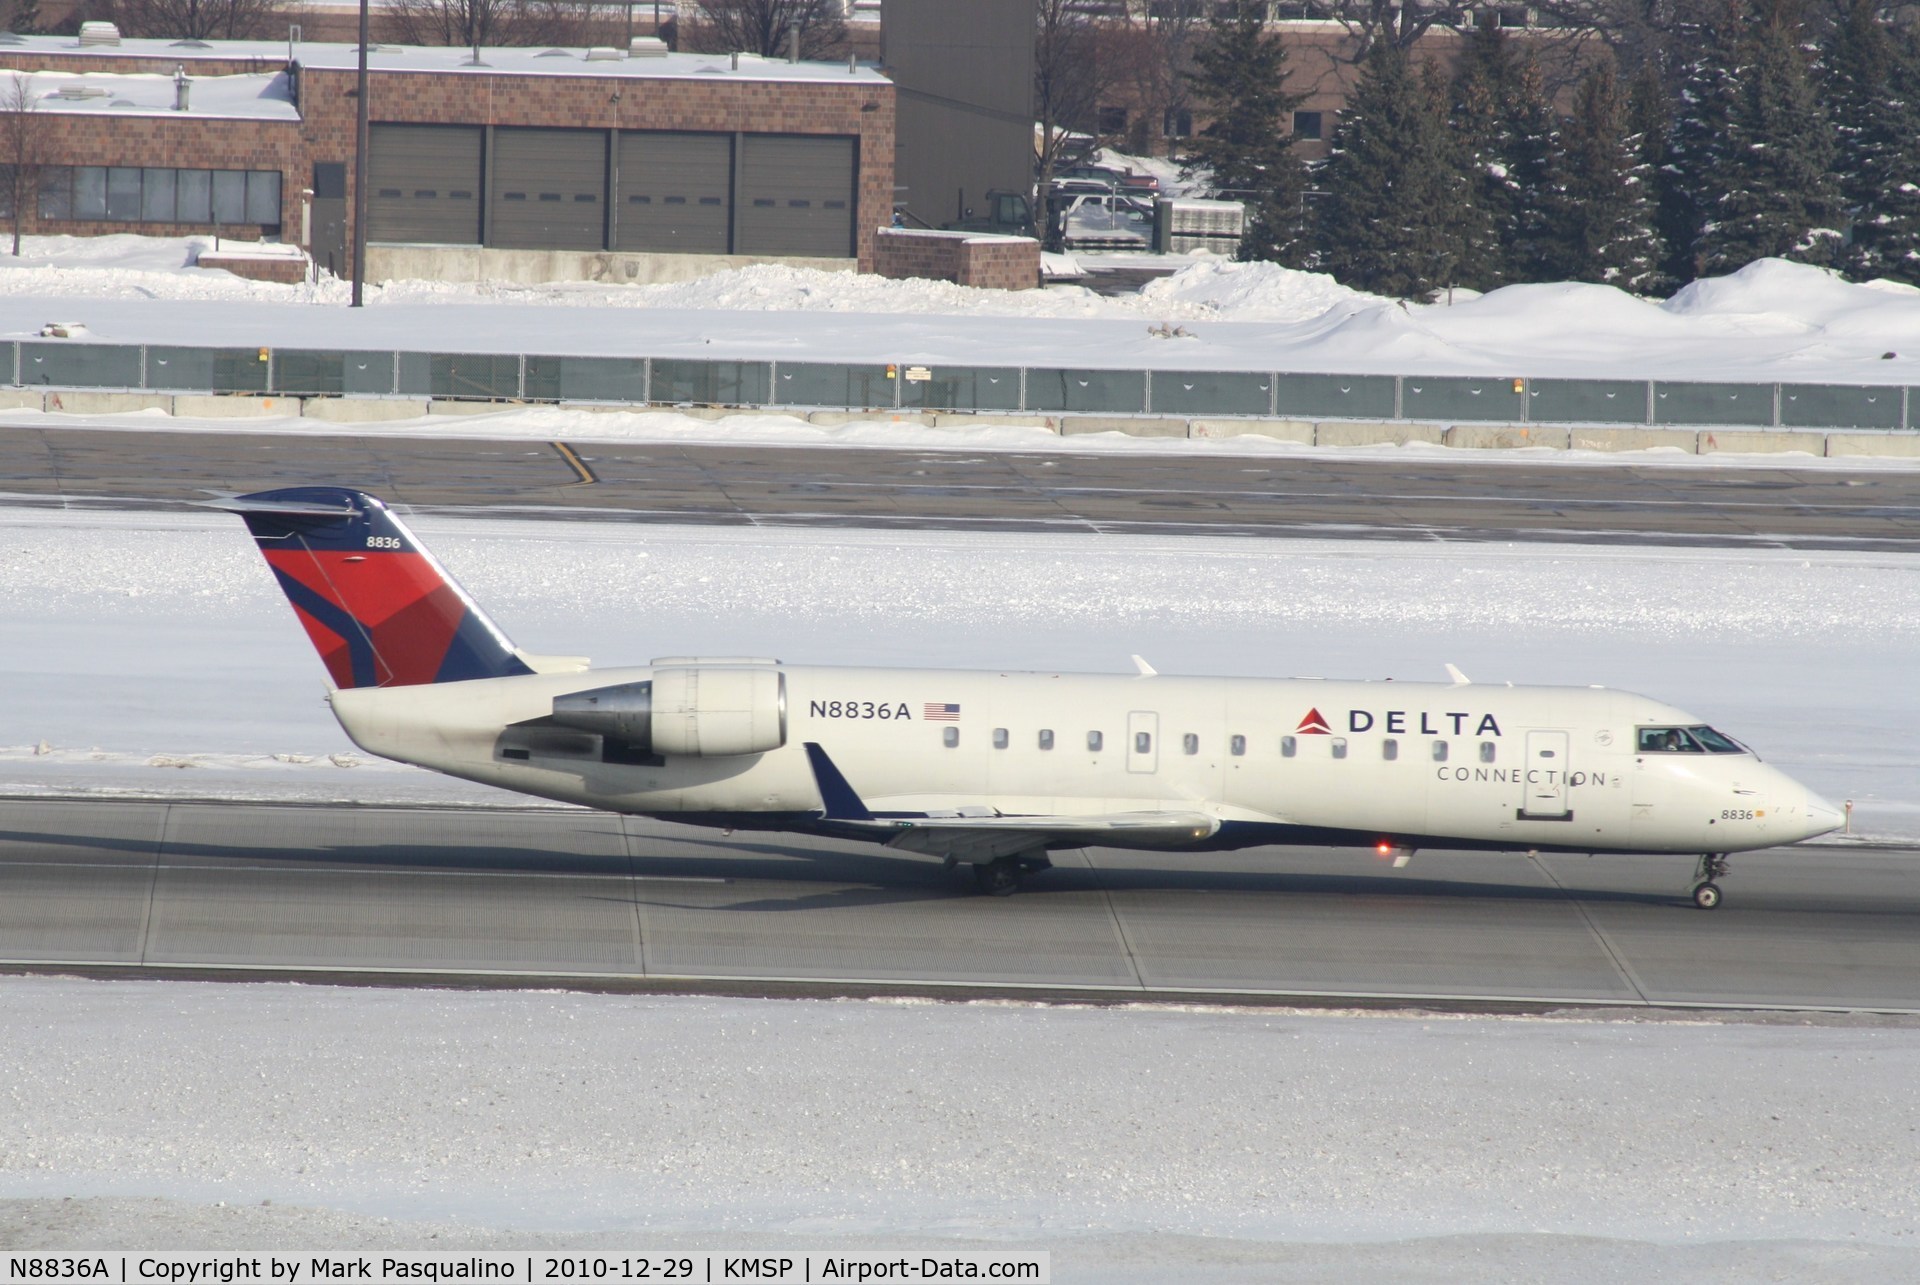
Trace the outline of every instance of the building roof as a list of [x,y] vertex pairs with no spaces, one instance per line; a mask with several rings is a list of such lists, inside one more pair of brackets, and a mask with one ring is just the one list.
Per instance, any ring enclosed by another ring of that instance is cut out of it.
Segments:
[[296,121],[300,117],[291,97],[289,76],[284,72],[189,77],[187,111],[176,110],[177,90],[173,74],[79,73],[53,71],[0,71],[0,106],[10,101],[14,81],[24,79],[34,100],[34,111],[62,114],[124,116],[161,116],[185,120],[221,118]]
[[[851,72],[845,62],[790,62],[743,53],[736,57],[726,54],[671,53],[630,57],[625,49],[482,47],[476,66],[472,47],[375,45],[369,50],[369,66],[372,71],[497,75],[540,75],[654,79],[688,78],[749,81],[844,83],[869,87],[891,83],[873,65],[858,65]],[[357,66],[358,44],[278,41],[178,41],[124,38],[117,44],[81,44],[71,36],[24,36],[5,32],[0,35],[0,57],[13,62],[36,54],[66,58],[134,59],[187,65],[206,60],[276,63],[296,62],[310,70],[352,70]]]

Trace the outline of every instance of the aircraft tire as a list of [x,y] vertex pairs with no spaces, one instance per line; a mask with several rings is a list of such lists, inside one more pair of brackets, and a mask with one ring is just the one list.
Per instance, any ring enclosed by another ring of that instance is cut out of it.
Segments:
[[989,863],[976,863],[973,867],[975,879],[981,891],[994,896],[1010,896],[1017,890],[1026,871],[1018,858],[1001,858]]
[[1695,905],[1702,910],[1711,910],[1718,907],[1722,900],[1722,891],[1714,882],[1703,882],[1694,888],[1692,896]]

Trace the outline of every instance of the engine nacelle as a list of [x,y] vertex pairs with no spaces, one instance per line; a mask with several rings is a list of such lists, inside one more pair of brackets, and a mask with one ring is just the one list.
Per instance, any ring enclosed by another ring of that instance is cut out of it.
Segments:
[[717,757],[761,753],[782,747],[786,740],[786,693],[784,675],[775,669],[713,666],[655,669],[653,679],[566,694],[553,699],[553,722],[604,736],[639,753],[666,756]]

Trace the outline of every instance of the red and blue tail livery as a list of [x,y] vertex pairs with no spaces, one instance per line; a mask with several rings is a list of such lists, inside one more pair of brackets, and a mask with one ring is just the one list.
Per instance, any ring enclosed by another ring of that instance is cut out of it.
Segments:
[[297,487],[218,499],[209,504],[238,514],[245,522],[338,688],[394,687],[524,675],[534,672],[500,631],[381,500],[357,491],[338,487]]

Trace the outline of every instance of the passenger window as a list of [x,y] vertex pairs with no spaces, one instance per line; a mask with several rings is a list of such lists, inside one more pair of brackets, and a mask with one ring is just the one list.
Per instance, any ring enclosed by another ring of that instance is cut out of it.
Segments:
[[1331,744],[1332,757],[1336,759],[1345,759],[1347,755],[1347,742],[1345,738],[1337,737],[1332,739]]
[[1480,741],[1479,746],[1479,760],[1484,763],[1494,763],[1496,759],[1496,743],[1491,741]]
[[1449,760],[1449,743],[1443,740],[1434,740],[1431,749],[1433,761],[1443,763]]
[[1382,745],[1383,759],[1387,761],[1396,761],[1398,756],[1398,741],[1394,738],[1385,738]]
[[1182,742],[1183,752],[1187,755],[1197,755],[1199,748],[1199,739],[1197,734],[1189,733],[1183,736]]
[[1297,738],[1291,735],[1281,737],[1280,744],[1281,756],[1289,758],[1294,757],[1297,752]]
[[1246,736],[1237,734],[1230,737],[1229,744],[1230,754],[1236,756],[1244,756],[1246,749]]
[[1009,744],[1009,730],[1003,727],[993,729],[992,738],[993,748],[1002,750],[1007,749]]
[[1150,733],[1142,731],[1135,734],[1134,741],[1134,751],[1139,754],[1146,754],[1152,751],[1152,737]]
[[1052,729],[1041,729],[1038,734],[1038,748],[1043,751],[1051,751],[1054,747],[1054,733]]
[[944,746],[948,748],[956,748],[959,743],[959,728],[951,726],[943,728],[942,737]]
[[1090,752],[1100,752],[1103,747],[1103,734],[1099,731],[1088,731],[1087,736],[1087,747]]

